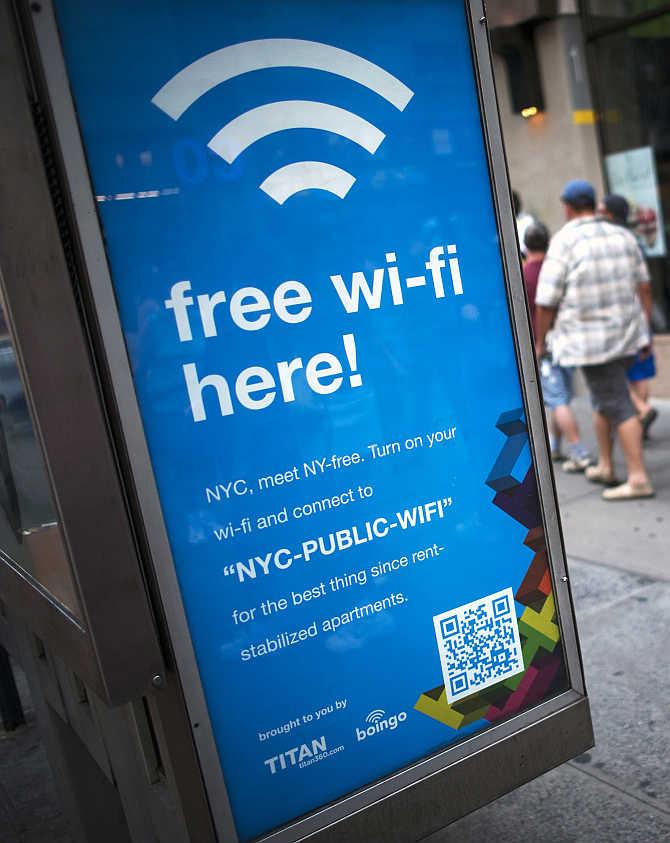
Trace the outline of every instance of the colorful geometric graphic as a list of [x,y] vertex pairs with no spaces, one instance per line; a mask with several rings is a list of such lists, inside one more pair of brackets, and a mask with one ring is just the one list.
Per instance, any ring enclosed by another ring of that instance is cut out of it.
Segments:
[[481,718],[493,723],[540,701],[564,683],[565,673],[554,597],[552,592],[547,549],[541,518],[535,474],[530,458],[527,427],[523,407],[501,414],[495,426],[505,435],[506,440],[486,483],[496,493],[492,503],[528,529],[524,543],[535,554],[514,598],[525,607],[518,623],[525,671],[492,686],[464,697],[450,704],[443,684],[421,694],[414,707],[418,711],[457,731]]

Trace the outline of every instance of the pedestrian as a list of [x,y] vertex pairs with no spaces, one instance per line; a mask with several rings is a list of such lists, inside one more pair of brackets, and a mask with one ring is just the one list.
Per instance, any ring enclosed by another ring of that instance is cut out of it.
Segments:
[[[632,400],[642,426],[644,440],[648,438],[649,429],[658,416],[658,410],[649,403],[650,393],[650,382],[656,375],[655,357],[653,351],[645,355],[639,353],[628,370],[627,375]],[[628,228],[628,220],[630,211],[629,204],[623,195],[611,194],[604,197],[598,208],[599,215],[618,225]],[[651,313],[648,317],[651,324]]]
[[[645,465],[642,450],[642,429],[629,393],[626,373],[637,353],[649,347],[649,327],[645,314],[650,312],[651,292],[647,267],[635,237],[628,230],[596,217],[595,189],[586,181],[578,179],[567,183],[561,195],[567,222],[553,237],[540,272],[536,297],[536,351],[540,358],[546,354],[548,334],[551,328],[552,358],[561,366],[580,366],[591,394],[594,424],[598,447],[598,464],[585,469],[587,480],[605,485],[602,498],[610,502],[650,497],[654,494]],[[616,478],[613,465],[613,432],[618,435],[627,469],[627,480],[621,484]]]
[[531,215],[524,211],[520,194],[514,189],[512,193],[513,204],[516,221],[518,241],[521,253],[524,259],[526,258],[526,249],[524,239],[527,228],[535,221]]
[[[561,449],[561,439],[565,438],[568,444],[568,457],[563,462],[563,470],[572,473],[584,471],[592,462],[588,449],[581,440],[578,424],[570,405],[573,397],[573,369],[560,366],[552,361],[550,350],[540,361],[540,370],[543,399],[548,416],[550,436],[551,457],[554,462],[563,460]],[[539,273],[549,245],[549,231],[542,223],[534,222],[526,230],[524,240],[526,251],[526,259],[523,266],[523,275],[527,293],[532,326],[535,322],[535,302]]]

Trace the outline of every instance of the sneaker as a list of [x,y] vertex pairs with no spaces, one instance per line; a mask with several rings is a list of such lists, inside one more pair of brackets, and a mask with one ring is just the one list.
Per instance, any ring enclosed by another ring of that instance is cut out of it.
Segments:
[[585,471],[588,467],[592,465],[592,460],[590,456],[585,456],[581,457],[570,457],[565,460],[562,465],[563,470],[567,473],[580,473]]
[[551,458],[552,462],[562,462],[564,459],[564,457],[560,450],[561,449],[556,448],[551,450]]

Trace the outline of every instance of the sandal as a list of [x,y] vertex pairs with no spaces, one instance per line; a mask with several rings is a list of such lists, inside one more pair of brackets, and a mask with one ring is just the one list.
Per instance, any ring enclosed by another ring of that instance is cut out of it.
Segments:
[[585,475],[586,479],[593,483],[604,485],[610,487],[615,487],[620,485],[620,481],[618,480],[613,472],[609,474],[604,472],[600,466],[596,465],[594,466],[590,466],[585,469]]
[[626,482],[613,488],[605,489],[602,493],[603,499],[609,501],[625,501],[629,500],[650,498],[654,496],[654,491],[652,487],[649,483],[638,485],[634,485],[628,482]]

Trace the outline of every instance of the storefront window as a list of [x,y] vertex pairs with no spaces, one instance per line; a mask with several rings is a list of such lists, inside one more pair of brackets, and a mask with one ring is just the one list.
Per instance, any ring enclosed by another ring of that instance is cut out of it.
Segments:
[[593,22],[601,25],[608,20],[614,21],[646,13],[669,5],[662,0],[586,0],[585,6],[588,14],[597,20]]
[[[631,206],[629,221],[647,256],[652,278],[655,305],[653,319],[656,331],[670,331],[670,264],[668,258],[668,226],[670,222],[670,64],[667,59],[670,42],[670,13],[660,15],[593,38],[589,42],[592,76],[598,108],[605,173],[610,191],[623,194]],[[639,12],[659,4],[630,2],[601,4],[589,3],[589,7],[628,8],[628,13]]]

